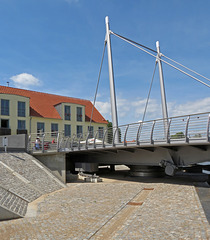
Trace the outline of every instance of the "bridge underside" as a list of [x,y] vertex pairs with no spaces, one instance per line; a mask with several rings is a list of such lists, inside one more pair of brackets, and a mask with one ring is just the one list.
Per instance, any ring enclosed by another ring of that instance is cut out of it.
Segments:
[[140,147],[130,147],[99,149],[83,151],[73,152],[69,152],[66,157],[67,161],[67,169],[69,165],[73,166],[75,162],[76,163],[91,163],[101,165],[112,165],[123,164],[128,166],[133,169],[147,166],[160,166],[164,168],[169,175],[173,175],[173,170],[180,168],[186,168],[191,167],[197,164],[205,162],[210,162],[210,145],[206,144],[202,145],[186,145],[178,146]]

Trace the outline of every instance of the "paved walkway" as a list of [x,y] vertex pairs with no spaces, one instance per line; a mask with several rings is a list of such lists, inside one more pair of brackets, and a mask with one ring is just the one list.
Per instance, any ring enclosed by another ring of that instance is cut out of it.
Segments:
[[[79,240],[90,239],[94,240],[99,239],[139,239],[177,239],[210,239],[210,226],[206,218],[194,186],[187,184],[148,182],[141,182],[111,179],[106,179],[101,183],[72,183],[66,188],[44,196],[30,204],[30,210],[25,218],[11,221],[0,222],[0,240],[15,239],[51,239],[72,239]],[[131,180],[127,177],[126,180]]]

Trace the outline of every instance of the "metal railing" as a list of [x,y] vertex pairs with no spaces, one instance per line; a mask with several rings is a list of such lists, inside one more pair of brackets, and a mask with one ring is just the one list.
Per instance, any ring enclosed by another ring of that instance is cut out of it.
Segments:
[[167,119],[159,119],[151,121],[140,122],[126,125],[119,126],[118,128],[108,128],[103,131],[101,129],[97,131],[71,136],[73,137],[65,137],[63,133],[53,132],[55,133],[44,133],[39,135],[40,142],[40,146],[37,150],[36,143],[37,134],[31,134],[29,138],[29,145],[28,150],[34,152],[39,151],[43,152],[48,151],[75,151],[102,148],[116,147],[137,146],[165,145],[176,144],[178,145],[201,142],[210,143],[210,113],[203,113],[199,114],[196,114],[174,117]]

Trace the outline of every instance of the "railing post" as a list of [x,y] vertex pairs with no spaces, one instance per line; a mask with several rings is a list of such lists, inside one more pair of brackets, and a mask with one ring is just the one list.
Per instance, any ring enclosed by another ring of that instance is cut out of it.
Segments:
[[129,125],[127,125],[124,136],[124,146],[127,146],[126,138],[128,129],[129,127]]
[[69,142],[70,136],[69,138],[68,136],[65,144],[65,148],[67,148],[68,140]]
[[60,143],[59,145],[59,140],[60,134],[58,132],[57,137],[57,144],[56,149],[58,153],[59,151],[60,146],[59,147]]
[[28,154],[30,152],[31,140],[31,135],[29,135],[27,149]]
[[207,130],[207,142],[209,142],[210,140],[209,134],[210,126],[210,113],[208,117]]
[[74,150],[73,145],[75,139],[75,135],[74,134],[71,142],[71,150],[73,151]]
[[[115,147],[115,138],[117,131],[118,133],[118,128],[116,128],[114,132],[113,137],[112,146]],[[117,143],[119,143],[119,139],[118,138]],[[116,135],[119,136],[119,134]]]
[[108,129],[106,129],[103,137],[103,144],[102,142],[103,148],[105,148],[105,138],[108,131]]
[[88,139],[90,134],[89,130],[86,138],[85,147],[87,150],[88,148]]
[[80,149],[80,142],[82,137],[82,133],[79,138],[78,149],[79,151]]
[[94,148],[96,148],[96,140],[98,133],[99,129],[97,132],[96,130],[96,133],[94,137]]
[[170,128],[172,119],[170,119],[168,125],[167,133],[166,138],[166,143],[170,143]]
[[188,128],[189,126],[190,116],[188,116],[186,124],[185,133],[185,142],[188,143],[189,143],[188,131],[189,129]]
[[44,146],[45,134],[43,134],[42,137],[42,153],[44,153]]
[[154,119],[151,132],[150,143],[153,144],[154,143],[153,136],[154,129],[156,121]]
[[140,133],[142,128],[143,122],[140,122],[140,124],[138,128],[137,134],[136,143],[138,146],[140,143],[139,139],[140,137]]

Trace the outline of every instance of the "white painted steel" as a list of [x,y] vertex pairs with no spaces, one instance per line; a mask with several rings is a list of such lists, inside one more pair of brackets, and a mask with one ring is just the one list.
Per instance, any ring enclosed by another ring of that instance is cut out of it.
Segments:
[[[114,129],[117,129],[118,127],[117,107],[116,102],[115,86],[114,79],[114,75],[112,59],[111,43],[110,34],[109,23],[109,19],[107,15],[105,19],[106,27],[106,39],[107,47],[108,63],[109,71],[110,89],[111,106],[112,118],[112,125]],[[119,138],[118,137],[118,132],[115,137],[116,138],[115,141],[117,143]]]
[[[35,149],[35,141],[38,134],[31,134],[29,137],[29,151],[36,152],[65,151],[63,152],[79,151],[109,148],[136,147],[135,146],[141,147],[148,146],[162,146],[173,145],[180,146],[188,144],[210,144],[210,138],[209,134],[210,126],[210,113],[203,113],[199,114],[195,114],[169,118],[169,121],[166,136],[165,133],[165,119],[158,119],[150,121],[141,122],[119,126],[118,128],[110,128],[105,130],[102,135],[97,130],[93,134],[94,137],[89,137],[88,132],[80,136],[65,137],[62,133],[45,133],[39,138],[43,141],[40,145],[40,149]],[[118,132],[118,142],[116,142],[116,135]]]

